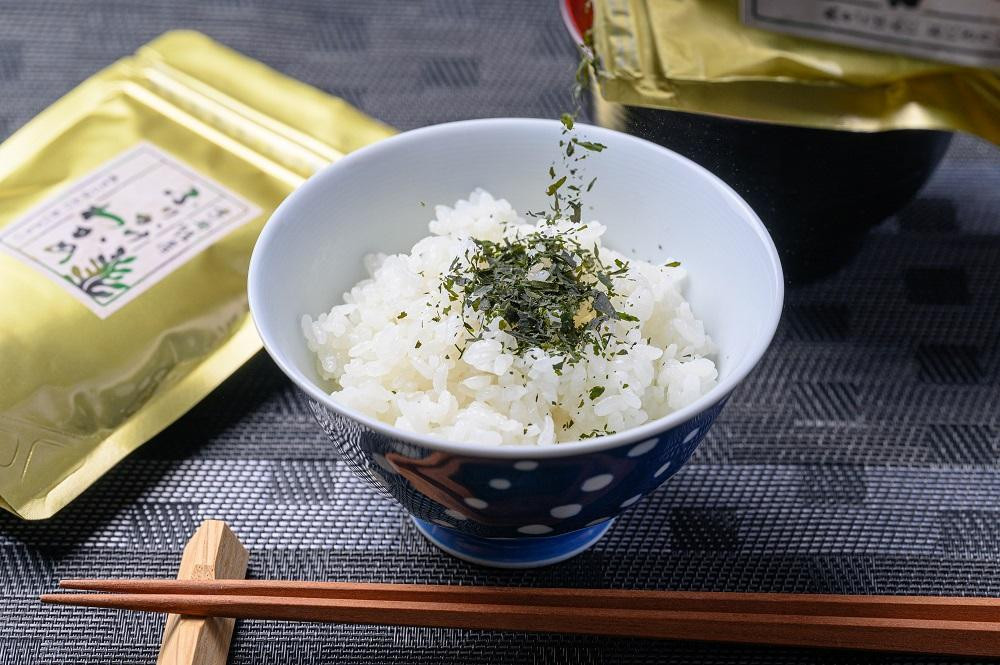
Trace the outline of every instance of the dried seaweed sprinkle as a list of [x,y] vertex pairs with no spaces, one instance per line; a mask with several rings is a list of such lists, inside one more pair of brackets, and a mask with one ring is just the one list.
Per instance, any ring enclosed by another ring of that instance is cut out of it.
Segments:
[[[581,170],[573,165],[587,157],[585,153],[602,152],[606,145],[572,136],[582,105],[582,92],[589,83],[589,69],[597,66],[589,32],[582,51],[574,89],[575,109],[562,115],[562,167],[569,173],[559,174],[553,164],[548,170],[550,182],[544,193],[551,198],[550,212],[529,212],[529,216],[546,218],[537,230],[523,236],[496,241],[472,239],[472,248],[454,262],[440,285],[449,303],[461,300],[462,324],[468,334],[467,343],[483,339],[484,332],[494,326],[515,340],[509,351],[522,356],[531,349],[538,349],[562,358],[552,366],[558,375],[566,363],[576,363],[588,348],[598,355],[604,355],[613,336],[607,328],[612,321],[638,322],[638,318],[614,307],[612,300],[616,295],[613,277],[627,274],[629,265],[617,258],[612,268],[601,261],[597,247],[584,247],[570,234],[559,233],[558,223],[580,225],[582,212],[581,193],[591,191],[597,178],[584,185]],[[441,313],[447,315],[451,308],[450,304]]]
[[[509,334],[515,342],[512,352],[519,356],[534,348],[565,357],[555,368],[560,371],[564,362],[576,362],[588,347],[598,354],[606,348],[609,336],[605,329],[607,322],[637,320],[631,316],[615,309],[611,301],[616,295],[613,278],[628,272],[628,264],[617,259],[614,266],[606,266],[595,251],[582,246],[570,235],[556,234],[554,229],[544,227],[518,238],[507,238],[498,242],[473,238],[473,246],[462,259],[453,262],[451,272],[444,277],[441,288],[453,300],[463,300],[463,323],[473,342],[482,338],[483,330],[492,326]],[[550,218],[548,227],[556,220]]]

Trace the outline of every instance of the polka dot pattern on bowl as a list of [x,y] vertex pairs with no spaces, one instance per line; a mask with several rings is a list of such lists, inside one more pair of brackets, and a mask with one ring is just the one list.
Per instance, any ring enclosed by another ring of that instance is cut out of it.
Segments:
[[550,510],[550,514],[557,519],[565,519],[579,514],[583,507],[581,504],[568,504],[566,505],[558,506]]
[[614,476],[608,473],[604,473],[586,479],[581,485],[581,490],[585,492],[594,492],[602,489],[606,487],[614,480]]
[[527,535],[542,535],[550,533],[553,531],[552,527],[540,524],[532,524],[520,527],[516,530],[520,533]]
[[342,461],[376,488],[396,499],[410,514],[430,524],[484,539],[501,538],[553,537],[596,526],[629,509],[662,484],[686,462],[724,404],[724,400],[699,415],[666,431],[613,448],[576,456],[525,458],[478,457],[448,453],[389,438],[312,402],[315,415],[328,434]]

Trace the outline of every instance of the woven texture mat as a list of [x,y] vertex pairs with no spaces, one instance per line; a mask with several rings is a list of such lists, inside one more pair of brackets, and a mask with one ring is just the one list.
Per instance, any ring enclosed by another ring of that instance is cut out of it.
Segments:
[[[872,232],[858,258],[834,278],[789,292],[784,319],[770,353],[730,403],[690,464],[664,487],[621,519],[594,549],[568,562],[538,571],[497,573],[444,556],[425,542],[395,505],[365,489],[337,461],[298,395],[266,357],[258,357],[177,424],[117,467],[63,513],[46,523],[24,523],[0,514],[0,663],[152,663],[164,620],[158,616],[41,607],[35,597],[63,577],[172,576],[185,540],[203,518],[226,519],[251,550],[250,573],[253,577],[450,583],[863,593],[1000,594],[1000,341],[1000,151],[960,136],[928,187],[910,207]],[[194,27],[286,73],[338,95],[400,129],[460,118],[511,115],[554,117],[565,106],[575,58],[554,2],[429,0],[401,3],[245,0],[156,2],[0,0],[0,136],[5,136],[88,75],[171,27]],[[232,663],[783,663],[940,662],[916,657],[497,632],[244,621],[238,624],[232,648]]]

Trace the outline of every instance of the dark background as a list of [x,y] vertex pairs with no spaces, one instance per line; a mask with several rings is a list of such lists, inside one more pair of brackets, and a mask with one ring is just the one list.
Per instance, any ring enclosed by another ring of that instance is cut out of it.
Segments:
[[[767,358],[734,397],[687,469],[621,519],[597,547],[566,563],[532,572],[498,572],[461,563],[426,545],[397,506],[366,490],[338,463],[299,397],[266,357],[258,357],[191,413],[116,468],[61,514],[46,523],[24,523],[0,514],[0,663],[152,663],[163,625],[160,616],[41,607],[35,597],[63,577],[172,576],[184,542],[202,518],[225,518],[251,550],[250,573],[253,577],[739,590],[1000,595],[1000,387],[1000,152],[981,141],[959,136],[933,180],[910,206],[871,233],[861,254],[836,276],[788,294],[783,322]],[[159,2],[0,0],[0,136],[5,137],[81,80],[169,28],[195,28],[288,74],[350,101],[370,114],[401,129],[460,118],[509,115],[553,117],[566,108],[575,55],[554,2],[426,0],[409,2],[224,0]],[[778,663],[947,662],[932,658],[548,635],[244,621],[236,626],[232,663]]]

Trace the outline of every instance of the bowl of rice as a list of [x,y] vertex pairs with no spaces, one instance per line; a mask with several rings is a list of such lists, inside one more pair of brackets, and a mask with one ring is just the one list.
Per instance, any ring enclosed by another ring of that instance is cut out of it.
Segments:
[[408,511],[417,530],[444,551],[477,564],[504,567],[533,567],[565,560],[596,543],[616,518],[682,468],[732,393],[765,352],[775,332],[783,302],[783,277],[774,245],[757,216],[737,194],[707,170],[661,146],[615,131],[567,122],[525,119],[492,119],[449,123],[406,132],[349,155],[320,171],[280,205],[262,231],[250,262],[248,292],[251,313],[268,354],[305,393],[314,414],[345,464],[377,491],[392,497]]

